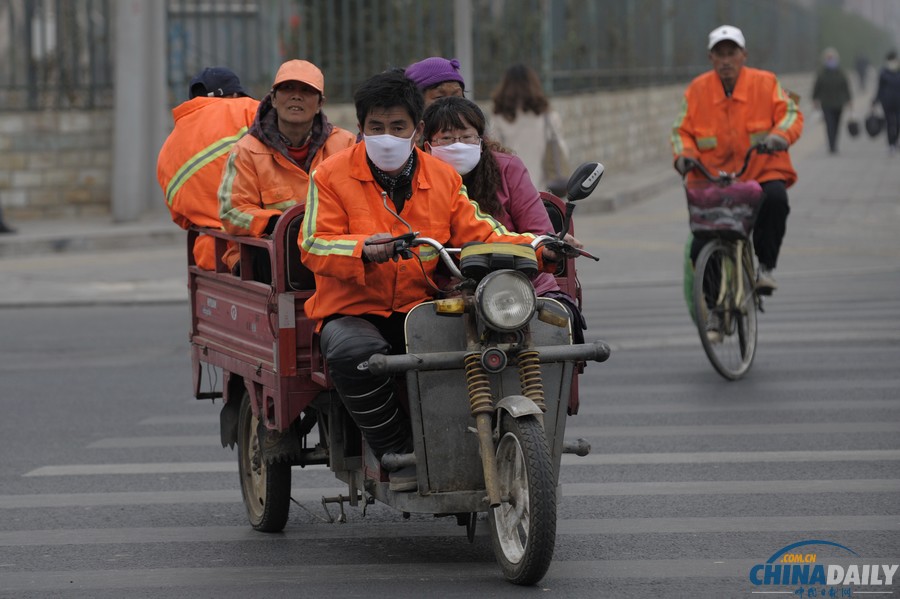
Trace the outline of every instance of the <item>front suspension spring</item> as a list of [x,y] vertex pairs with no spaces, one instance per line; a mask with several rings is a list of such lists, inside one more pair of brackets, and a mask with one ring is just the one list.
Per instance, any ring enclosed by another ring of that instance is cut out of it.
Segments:
[[483,368],[481,362],[481,354],[476,351],[465,356],[464,361],[466,373],[467,385],[472,415],[477,415],[481,413],[491,413],[493,410],[493,403],[491,390],[488,375]]
[[539,361],[539,352],[532,350],[524,350],[518,354],[518,369],[521,388],[523,394],[530,399],[544,412],[546,412],[543,387]]

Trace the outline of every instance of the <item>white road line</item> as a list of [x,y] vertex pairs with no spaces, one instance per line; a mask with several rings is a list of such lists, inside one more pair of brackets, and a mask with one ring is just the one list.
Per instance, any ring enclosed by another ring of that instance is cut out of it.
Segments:
[[[264,535],[253,530],[249,525],[237,526],[101,528],[49,530],[0,531],[0,547],[89,545],[108,544],[257,542],[359,538],[361,534],[368,539],[378,538],[459,536],[463,532],[451,518],[425,521],[399,522],[356,522],[360,526],[323,524],[285,529],[280,535]],[[840,516],[730,517],[644,518],[559,519],[556,532],[562,535],[660,534],[685,533],[709,534],[713,533],[833,531],[900,531],[900,516]],[[477,532],[481,536],[489,536],[487,526],[479,526]]]
[[822,423],[804,422],[786,423],[782,422],[766,424],[717,424],[640,426],[590,427],[567,427],[566,435],[570,437],[588,437],[592,438],[615,437],[680,436],[745,435],[799,435],[812,434],[893,433],[900,432],[900,422],[826,422]]
[[117,437],[102,439],[89,444],[87,448],[141,448],[164,447],[221,447],[221,437],[217,435],[185,435],[181,436],[154,436],[132,437]]
[[[705,406],[668,401],[664,402],[655,401],[644,403],[630,403],[618,405],[602,405],[595,401],[582,400],[578,415],[574,417],[576,422],[581,416],[591,415],[636,414],[699,414],[722,413],[758,413],[761,409],[767,412],[780,411],[814,410],[819,413],[828,410],[900,409],[900,394],[896,400],[851,400],[845,399],[833,400],[811,399],[807,401],[781,401],[766,403],[745,404],[727,403]],[[620,387],[615,385],[603,385],[603,397],[618,396]],[[670,387],[667,386],[667,394],[671,395]]]
[[[563,497],[694,495],[862,493],[900,493],[900,479],[839,479],[835,480],[720,481],[660,482],[592,483],[567,483],[562,486]],[[124,505],[159,505],[215,503],[240,503],[242,499],[239,489],[224,490],[150,492],[128,492],[0,495],[0,509],[27,509]],[[323,496],[330,496],[346,492],[346,487],[335,486],[319,488],[292,488],[291,496],[298,501],[319,502]]]
[[[281,584],[293,584],[309,592],[323,585],[333,589],[335,579],[369,586],[375,581],[382,581],[391,586],[395,594],[412,596],[423,591],[423,584],[438,582],[486,583],[495,589],[503,582],[496,563],[491,560],[475,562],[434,562],[392,563],[387,572],[383,563],[355,563],[351,569],[344,565],[317,564],[310,568],[284,566],[201,568],[109,569],[104,570],[3,572],[3,589],[8,593],[54,591],[82,592],[88,589],[177,589],[180,594],[191,588],[251,589],[260,581],[277,581]],[[539,588],[552,589],[564,581],[579,580],[596,580],[606,592],[614,594],[615,587],[608,580],[641,579],[665,582],[675,579],[703,579],[734,580],[736,596],[749,595],[753,587],[747,579],[750,568],[764,560],[766,555],[758,558],[718,560],[706,559],[608,560],[554,561]],[[879,558],[885,563],[898,563],[898,557]],[[828,562],[849,565],[850,561],[835,559]]]
[[138,425],[154,425],[177,424],[209,424],[218,425],[220,420],[219,413],[219,409],[214,409],[208,414],[174,415],[160,416],[149,417],[140,421]]
[[563,495],[567,497],[574,496],[643,496],[668,495],[794,494],[849,493],[900,493],[900,480],[890,479],[837,479],[835,480],[778,480],[756,481],[710,481],[599,483],[572,483],[563,485]]
[[236,460],[225,462],[196,462],[162,463],[103,464],[73,465],[43,466],[22,475],[26,477],[55,476],[111,475],[154,474],[205,473],[235,472],[238,468]]
[[601,465],[668,464],[757,463],[812,462],[871,461],[889,461],[900,460],[900,450],[835,450],[831,451],[759,451],[735,452],[655,453],[601,454],[590,454],[586,456],[563,455],[563,463],[567,466],[587,465],[594,466]]
[[[564,464],[569,465],[670,464],[712,463],[759,463],[865,461],[887,461],[900,460],[900,450],[837,450],[831,451],[720,452],[664,453],[597,454],[580,457],[567,455],[563,456]],[[183,462],[53,465],[40,467],[26,473],[23,477],[114,475],[126,475],[236,472],[238,467],[236,461],[221,462]]]

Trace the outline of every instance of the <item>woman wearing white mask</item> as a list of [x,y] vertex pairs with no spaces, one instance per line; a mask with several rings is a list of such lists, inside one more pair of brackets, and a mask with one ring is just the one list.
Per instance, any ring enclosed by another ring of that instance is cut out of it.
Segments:
[[[522,233],[544,234],[553,230],[550,218],[522,160],[512,154],[497,142],[485,137],[486,121],[484,114],[474,102],[461,97],[443,97],[430,104],[424,114],[424,150],[453,166],[462,177],[470,199],[475,201],[484,212],[488,213],[510,230]],[[556,298],[568,305],[581,326],[573,326],[577,340],[581,340],[584,321],[573,299],[562,291],[550,273],[539,273],[533,281],[537,295]],[[567,235],[570,242],[581,248],[581,243]]]

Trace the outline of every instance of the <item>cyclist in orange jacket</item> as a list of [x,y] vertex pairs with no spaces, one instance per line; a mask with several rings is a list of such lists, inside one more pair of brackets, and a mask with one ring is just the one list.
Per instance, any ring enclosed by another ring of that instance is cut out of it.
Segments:
[[[790,210],[786,190],[798,179],[787,150],[802,134],[803,118],[795,98],[782,87],[773,73],[744,66],[747,55],[744,36],[738,28],[724,24],[709,33],[708,48],[712,69],[694,79],[685,92],[680,113],[674,124],[671,140],[676,170],[683,175],[691,168],[687,159],[698,160],[711,171],[735,172],[740,170],[746,152],[753,145],[763,143],[773,152],[754,156],[741,180],[758,180],[764,192],[764,198],[753,233],[754,246],[760,265],[756,283],[762,293],[770,292],[778,286],[771,271],[775,269]],[[690,252],[693,261],[699,253],[703,242],[696,239]],[[689,178],[700,175],[687,173]]]
[[[235,73],[225,67],[210,67],[204,69],[193,78],[190,85],[190,99],[173,109],[174,128],[162,147],[158,158],[157,175],[174,222],[186,230],[193,225],[219,229],[221,226],[217,193],[227,156],[233,145],[247,132],[255,117],[259,102],[249,96]],[[196,264],[206,270],[214,269],[214,239],[208,236],[200,236],[195,243],[193,253]]]

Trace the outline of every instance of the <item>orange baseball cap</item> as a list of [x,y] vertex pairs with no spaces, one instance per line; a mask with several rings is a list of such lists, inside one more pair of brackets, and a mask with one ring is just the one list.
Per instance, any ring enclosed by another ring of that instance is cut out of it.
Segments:
[[287,81],[298,81],[306,84],[318,90],[320,94],[324,94],[324,77],[320,69],[313,64],[304,60],[295,59],[283,63],[279,68],[276,74],[272,87],[273,90],[279,85]]

